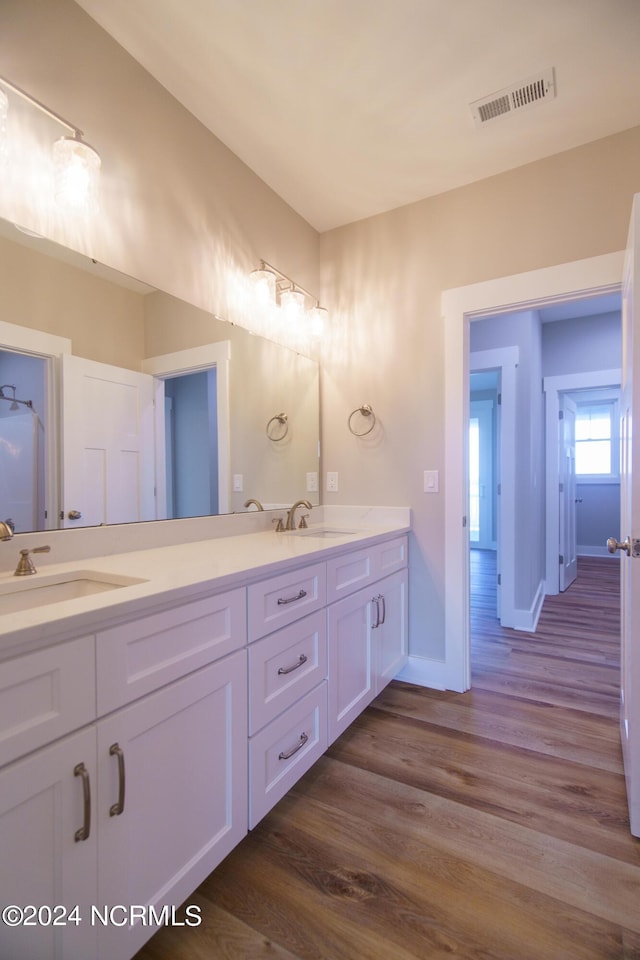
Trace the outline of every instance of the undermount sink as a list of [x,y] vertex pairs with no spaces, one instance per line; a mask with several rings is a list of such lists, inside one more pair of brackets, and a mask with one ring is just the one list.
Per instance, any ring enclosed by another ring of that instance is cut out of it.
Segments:
[[307,529],[299,529],[295,531],[289,531],[300,537],[325,538],[339,538],[357,535],[358,531],[324,527],[315,528],[311,527]]
[[14,581],[0,584],[0,615],[19,612],[24,610],[88,596],[135,584],[147,582],[143,579],[113,574],[107,574],[84,570],[48,575],[35,574],[32,578],[18,578]]

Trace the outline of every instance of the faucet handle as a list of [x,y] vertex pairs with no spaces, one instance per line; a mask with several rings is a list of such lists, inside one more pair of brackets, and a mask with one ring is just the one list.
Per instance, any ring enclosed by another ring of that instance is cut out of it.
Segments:
[[304,529],[308,528],[308,525],[307,520],[309,516],[308,512],[307,514],[302,514],[300,521],[298,525],[298,529]]
[[30,549],[25,548],[20,550],[20,558],[14,574],[16,576],[24,576],[34,574],[37,572],[36,568],[30,556],[31,553],[48,553],[52,549],[48,544],[42,546]]
[[272,518],[272,524],[275,524],[275,533],[284,532],[284,525],[282,517]]

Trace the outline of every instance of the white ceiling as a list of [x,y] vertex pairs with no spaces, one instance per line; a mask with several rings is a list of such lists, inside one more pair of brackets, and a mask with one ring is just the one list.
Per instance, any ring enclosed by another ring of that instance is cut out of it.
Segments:
[[[127,51],[319,232],[455,188],[640,124],[640,0],[108,0],[76,0]],[[550,67],[555,69],[557,97],[476,128],[468,104]]]

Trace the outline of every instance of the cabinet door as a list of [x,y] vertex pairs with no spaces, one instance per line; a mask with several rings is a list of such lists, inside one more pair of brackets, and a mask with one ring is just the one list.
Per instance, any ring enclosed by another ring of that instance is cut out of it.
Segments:
[[397,675],[407,660],[408,639],[407,620],[408,607],[407,598],[408,574],[407,570],[403,570],[376,584],[377,601],[380,621],[374,632],[374,640],[376,655],[376,695]]
[[348,726],[374,697],[374,680],[372,660],[372,619],[376,614],[374,591],[367,589],[358,592],[330,606],[328,610],[329,680],[329,743],[333,742]]
[[[99,871],[99,903],[131,905],[153,905],[159,913],[164,905],[178,906],[247,833],[247,699],[246,654],[244,649],[200,670],[113,714],[98,723],[98,758],[100,774]],[[137,922],[130,926],[107,926],[99,930],[99,956],[107,960],[131,957],[156,930]],[[123,774],[125,778],[123,811],[113,809],[120,799]]]
[[[11,927],[4,923],[0,925],[0,957],[35,960],[90,960],[96,956],[95,929],[91,924],[90,906],[96,903],[97,847],[95,836],[95,796],[90,796],[91,807],[85,807],[85,788],[93,792],[95,785],[95,729],[89,726],[0,770],[0,847],[2,851],[1,886],[2,905],[42,908],[39,915],[30,918],[36,925]],[[92,815],[87,838],[76,840],[76,832],[87,825],[85,810]],[[73,771],[82,763],[87,779]]]

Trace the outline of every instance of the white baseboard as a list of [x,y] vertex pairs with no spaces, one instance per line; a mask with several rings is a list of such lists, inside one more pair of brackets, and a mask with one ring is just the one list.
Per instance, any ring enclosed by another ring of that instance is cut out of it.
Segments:
[[446,662],[415,656],[410,656],[407,662],[395,679],[433,689],[442,690],[456,690],[456,686],[451,682]]
[[535,633],[545,596],[545,580],[540,580],[534,601],[529,609],[515,609],[513,623],[509,625],[514,629],[525,632]]
[[578,545],[577,550],[577,556],[592,557],[608,557],[612,556],[609,552],[606,546],[586,545]]

